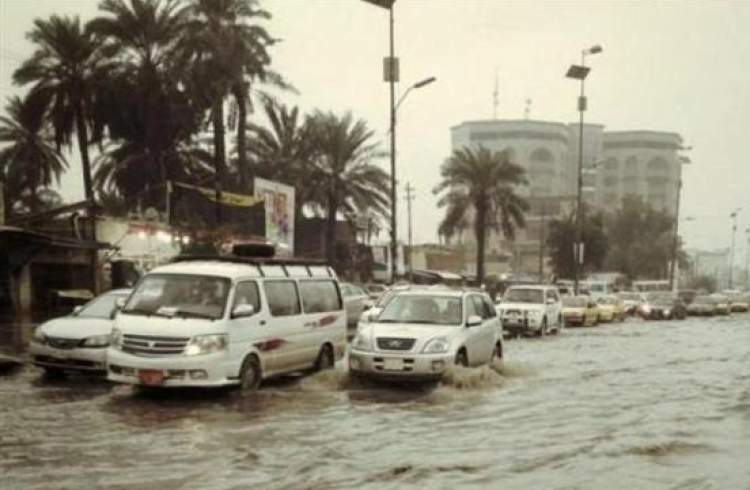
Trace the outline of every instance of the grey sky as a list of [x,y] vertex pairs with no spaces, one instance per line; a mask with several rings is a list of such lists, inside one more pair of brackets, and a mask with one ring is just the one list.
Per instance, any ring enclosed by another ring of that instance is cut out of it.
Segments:
[[[522,118],[525,98],[533,99],[531,118],[566,122],[578,120],[574,105],[578,86],[563,76],[568,65],[578,59],[581,49],[599,42],[605,52],[590,59],[593,69],[586,87],[590,102],[586,121],[602,123],[610,130],[649,129],[679,132],[693,149],[689,154],[693,164],[685,168],[682,216],[694,216],[696,221],[682,223],[682,233],[690,246],[705,248],[728,247],[731,236],[730,211],[742,205],[738,229],[738,263],[744,261],[745,228],[750,227],[750,169],[744,147],[750,122],[750,89],[746,65],[750,55],[750,1],[682,1],[654,2],[598,1],[398,0],[396,4],[396,50],[401,59],[402,89],[425,76],[436,76],[439,81],[411,94],[399,111],[398,139],[400,194],[399,200],[400,236],[405,237],[405,208],[402,189],[407,180],[417,187],[415,241],[434,241],[440,216],[430,189],[438,182],[438,167],[450,151],[449,127],[462,121],[491,117],[495,68],[499,69],[499,118]],[[318,108],[340,112],[350,110],[370,124],[385,143],[388,124],[388,85],[381,80],[382,57],[387,53],[388,12],[359,0],[267,0],[262,4],[275,15],[268,28],[284,41],[274,49],[274,64],[302,93],[285,99],[307,110]],[[34,17],[45,17],[53,13],[78,14],[86,20],[96,15],[96,0],[0,0],[0,87],[2,98],[18,91],[9,80],[19,62],[31,52],[24,36]],[[62,191],[67,200],[83,196],[78,158],[70,157],[71,171],[64,177]]]

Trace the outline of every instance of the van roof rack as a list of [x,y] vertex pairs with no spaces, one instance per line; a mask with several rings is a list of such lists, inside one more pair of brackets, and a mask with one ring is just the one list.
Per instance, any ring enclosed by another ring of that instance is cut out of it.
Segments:
[[314,266],[328,266],[328,263],[322,259],[300,258],[262,257],[254,257],[231,255],[213,255],[191,254],[178,255],[171,259],[171,263],[191,261],[214,261],[238,263],[242,263],[254,265],[260,265],[264,264],[271,265],[291,265]]

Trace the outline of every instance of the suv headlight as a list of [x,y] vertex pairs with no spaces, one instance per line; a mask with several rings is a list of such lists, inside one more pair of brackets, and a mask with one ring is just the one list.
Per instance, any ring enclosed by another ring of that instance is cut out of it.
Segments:
[[185,348],[184,354],[188,356],[206,354],[222,351],[227,349],[228,341],[226,334],[210,334],[206,335],[193,336]]
[[84,339],[82,346],[85,347],[90,347],[94,348],[107,347],[110,341],[110,335],[104,334],[106,335],[100,335],[88,337]]
[[47,339],[45,335],[42,330],[42,326],[38,326],[33,332],[33,341],[40,344],[45,344],[47,343]]
[[450,345],[449,340],[445,337],[436,337],[427,342],[422,352],[423,353],[435,354],[448,352]]
[[354,338],[351,345],[353,349],[361,351],[372,351],[372,342],[370,336],[360,332]]
[[113,347],[119,349],[122,347],[122,331],[117,328],[113,328],[110,334],[109,344]]

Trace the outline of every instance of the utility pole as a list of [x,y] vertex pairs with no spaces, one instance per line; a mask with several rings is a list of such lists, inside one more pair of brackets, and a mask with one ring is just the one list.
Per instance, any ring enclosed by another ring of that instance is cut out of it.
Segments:
[[674,221],[673,236],[670,267],[669,274],[669,285],[670,291],[675,291],[675,270],[677,259],[678,237],[679,212],[680,204],[680,198],[682,187],[682,180],[680,176],[677,188],[677,194]]
[[415,189],[408,181],[405,188],[406,192],[405,200],[407,201],[408,225],[408,246],[409,248],[408,259],[409,282],[413,282],[413,253],[412,230],[412,202],[415,198],[414,193]]
[[539,274],[540,282],[544,282],[544,263],[545,245],[546,203],[542,201],[541,215],[540,234],[540,241],[539,264]]

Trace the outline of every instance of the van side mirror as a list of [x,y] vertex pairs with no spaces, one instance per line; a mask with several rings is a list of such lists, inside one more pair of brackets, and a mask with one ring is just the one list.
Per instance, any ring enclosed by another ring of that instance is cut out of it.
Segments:
[[118,297],[115,301],[115,309],[118,310],[122,309],[124,306],[126,302],[126,298],[122,297]]
[[241,304],[234,307],[232,311],[232,318],[236,318],[247,317],[251,316],[255,314],[255,310],[253,304]]
[[468,327],[472,327],[481,325],[482,321],[481,317],[477,315],[472,315],[468,317],[466,325]]
[[555,298],[550,298],[552,297],[548,298],[547,297],[546,303],[549,305],[554,305],[556,303]]
[[79,305],[75,306],[72,312],[73,315],[77,315],[82,311],[83,307],[82,305]]

